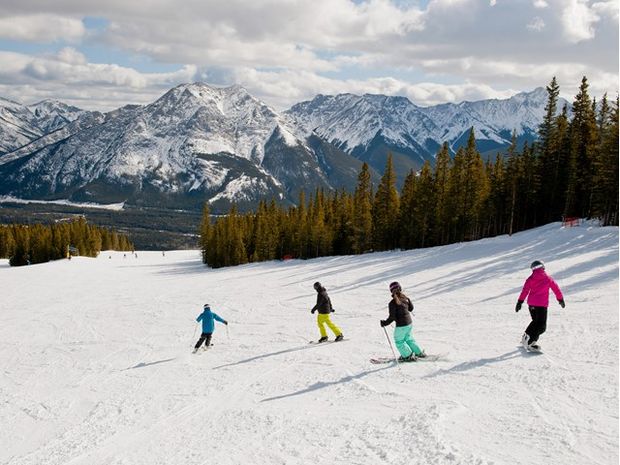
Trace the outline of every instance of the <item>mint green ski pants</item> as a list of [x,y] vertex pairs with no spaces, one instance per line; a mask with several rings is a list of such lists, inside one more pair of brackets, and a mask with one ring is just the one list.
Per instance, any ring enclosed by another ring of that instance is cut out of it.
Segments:
[[411,333],[412,329],[412,325],[405,326],[397,327],[394,330],[394,336],[395,344],[401,356],[405,358],[410,356],[412,352],[418,355],[422,352],[421,348],[418,346]]

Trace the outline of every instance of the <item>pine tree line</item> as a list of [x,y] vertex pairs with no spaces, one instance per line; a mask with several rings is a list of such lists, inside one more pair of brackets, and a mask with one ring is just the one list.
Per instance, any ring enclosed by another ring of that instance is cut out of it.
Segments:
[[535,144],[518,147],[515,133],[506,154],[498,154],[493,161],[484,162],[476,147],[474,129],[470,131],[468,142],[451,158],[448,144],[444,143],[437,155],[434,166],[427,161],[418,173],[409,172],[399,193],[396,188],[396,178],[390,155],[380,182],[374,192],[367,164],[361,168],[355,193],[339,191],[327,195],[319,189],[307,199],[302,192],[297,206],[284,209],[274,202],[260,202],[257,212],[240,214],[234,206],[228,215],[211,222],[208,205],[204,208],[201,229],[201,245],[204,262],[213,267],[226,266],[286,257],[310,258],[328,255],[357,254],[372,250],[376,251],[434,246],[516,232],[568,217],[599,218],[604,225],[618,225],[618,98],[611,105],[605,96],[599,104],[589,98],[587,80],[584,76],[570,115],[568,108],[557,111],[559,89],[555,77],[547,87],[548,99],[545,118],[539,129],[540,138]]
[[9,258],[10,266],[18,266],[45,262],[67,257],[71,249],[78,255],[94,257],[102,250],[119,250],[124,251],[133,250],[133,245],[126,236],[105,228],[87,224],[85,219],[81,218],[75,221],[46,225],[39,224],[29,225],[0,225],[0,258]]

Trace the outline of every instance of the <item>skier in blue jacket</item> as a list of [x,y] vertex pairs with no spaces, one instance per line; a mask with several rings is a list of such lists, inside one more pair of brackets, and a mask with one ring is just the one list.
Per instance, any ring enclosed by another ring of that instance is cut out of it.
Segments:
[[196,319],[197,323],[198,322],[202,321],[202,333],[200,337],[195,346],[193,353],[196,353],[199,348],[204,340],[205,344],[205,349],[209,347],[213,331],[215,326],[214,321],[216,320],[228,326],[228,322],[215,313],[211,311],[209,304],[205,304],[203,311]]

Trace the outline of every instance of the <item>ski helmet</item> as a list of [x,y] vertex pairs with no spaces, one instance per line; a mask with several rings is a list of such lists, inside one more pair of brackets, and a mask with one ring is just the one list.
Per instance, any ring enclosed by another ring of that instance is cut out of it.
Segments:
[[392,282],[389,286],[390,291],[392,294],[396,292],[401,292],[402,290],[402,289],[401,285],[397,282],[395,281],[396,282]]
[[204,307],[203,307],[206,311],[206,309],[210,309],[210,304],[204,304]]
[[320,282],[316,281],[318,282],[315,282],[313,286],[316,291],[317,289],[317,291],[322,287]]
[[532,270],[539,269],[545,269],[545,266],[543,262],[538,260],[535,260],[535,261],[531,263],[531,268]]

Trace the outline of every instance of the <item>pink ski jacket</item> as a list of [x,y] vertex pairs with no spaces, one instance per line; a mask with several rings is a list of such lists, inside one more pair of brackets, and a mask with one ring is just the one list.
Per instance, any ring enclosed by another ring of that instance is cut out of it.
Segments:
[[527,296],[527,304],[531,306],[548,307],[549,303],[549,288],[553,291],[557,300],[563,300],[562,292],[556,282],[549,276],[545,272],[541,267],[540,269],[535,269],[532,273],[526,280],[518,300],[523,302]]

